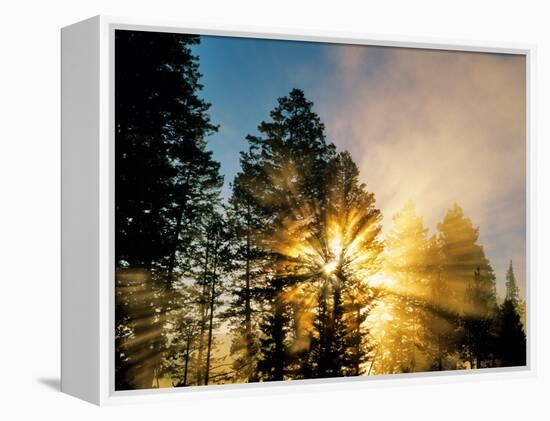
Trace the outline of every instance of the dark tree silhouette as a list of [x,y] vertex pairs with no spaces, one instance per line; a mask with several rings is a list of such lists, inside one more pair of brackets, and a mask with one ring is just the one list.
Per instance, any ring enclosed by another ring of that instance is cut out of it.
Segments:
[[236,191],[240,196],[253,203],[252,209],[261,211],[264,225],[261,246],[273,265],[267,275],[269,285],[263,289],[263,301],[269,305],[261,323],[265,336],[262,340],[262,355],[258,368],[264,380],[282,380],[289,369],[289,363],[291,359],[288,354],[289,330],[284,328],[284,321],[294,318],[290,312],[292,308],[282,296],[285,289],[296,281],[295,277],[281,271],[276,268],[281,259],[276,238],[287,225],[298,220],[309,224],[320,223],[320,213],[313,210],[325,201],[324,191],[326,178],[327,163],[334,152],[334,146],[325,144],[324,127],[319,118],[312,110],[313,104],[307,100],[301,90],[293,89],[288,96],[279,99],[277,107],[270,113],[271,121],[261,123],[258,129],[261,136],[247,136],[251,152],[247,155],[243,155],[243,168],[235,183],[237,189],[245,188],[245,192]]
[[216,130],[206,112],[210,106],[196,95],[200,89],[197,57],[192,54],[191,47],[199,42],[199,37],[188,35],[117,30],[115,34],[115,157],[116,177],[115,241],[117,296],[116,318],[117,330],[117,360],[116,389],[151,388],[154,374],[160,363],[164,341],[163,333],[167,315],[176,304],[171,296],[176,278],[184,272],[186,255],[197,235],[199,216],[218,195],[222,180],[219,174],[219,164],[213,161],[206,147],[205,137]]
[[232,193],[227,207],[228,229],[230,234],[232,267],[229,290],[233,298],[225,314],[230,320],[233,326],[233,337],[231,352],[233,359],[234,379],[249,382],[257,381],[258,377],[257,363],[259,356],[259,338],[257,334],[259,327],[263,297],[261,291],[265,284],[267,271],[265,267],[269,253],[265,246],[265,239],[270,228],[270,224],[273,219],[273,212],[263,205],[263,188],[266,177],[261,168],[257,149],[250,147],[248,151],[241,152],[240,162],[241,170],[236,176],[232,184]]
[[318,291],[318,303],[313,325],[311,349],[312,353],[311,366],[316,377],[330,377],[346,375],[359,375],[364,373],[367,360],[373,348],[367,339],[368,329],[364,324],[379,295],[379,291],[363,281],[375,274],[380,268],[379,256],[382,251],[382,245],[378,238],[380,231],[380,212],[375,207],[374,195],[366,190],[366,186],[359,181],[359,172],[349,153],[343,152],[336,155],[329,164],[329,174],[326,187],[329,200],[322,218],[323,224],[319,224],[311,230],[310,242],[323,254],[323,273],[320,277],[320,287]]
[[501,366],[505,367],[516,366],[526,366],[526,339],[519,313],[511,300],[505,299],[500,309],[498,331],[498,354],[501,361]]
[[497,353],[501,361],[501,365],[505,367],[514,366],[526,366],[526,337],[520,314],[519,291],[511,260],[506,277],[506,296],[504,301],[499,310],[498,327]]

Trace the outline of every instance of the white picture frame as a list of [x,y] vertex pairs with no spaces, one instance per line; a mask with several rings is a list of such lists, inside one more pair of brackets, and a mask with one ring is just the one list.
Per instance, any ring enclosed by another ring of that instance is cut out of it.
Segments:
[[[238,396],[271,393],[295,393],[301,391],[324,391],[333,389],[378,387],[390,384],[410,385],[527,377],[536,375],[535,299],[537,281],[532,274],[536,229],[536,187],[534,178],[536,162],[534,134],[534,62],[536,53],[535,46],[447,40],[392,38],[361,34],[305,31],[301,30],[283,31],[273,28],[256,28],[225,25],[221,26],[188,24],[161,20],[97,16],[62,29],[62,328],[61,391],[98,405],[211,398],[215,396]],[[527,281],[527,368],[495,368],[470,371],[435,372],[385,376],[346,378],[185,388],[115,391],[114,386],[114,142],[113,117],[114,29],[132,29],[146,31],[169,32],[353,44],[526,55],[527,69]]]

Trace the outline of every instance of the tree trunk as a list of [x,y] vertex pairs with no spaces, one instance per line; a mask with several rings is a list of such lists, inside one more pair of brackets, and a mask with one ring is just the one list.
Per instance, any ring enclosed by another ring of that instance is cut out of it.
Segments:
[[354,365],[355,375],[359,377],[360,371],[360,355],[361,349],[360,351],[361,341],[361,333],[360,326],[361,328],[360,313],[360,307],[358,304],[356,307],[356,332],[355,355],[355,360]]
[[253,381],[253,367],[252,365],[253,353],[251,315],[251,309],[250,278],[250,262],[251,258],[250,254],[251,240],[250,238],[251,234],[251,220],[250,222],[251,215],[250,204],[247,200],[247,225],[246,248],[246,262],[245,285],[245,330],[246,352],[247,376],[247,381],[249,382]]
[[189,356],[190,349],[191,337],[189,337],[187,338],[186,349],[185,360],[184,369],[184,373],[183,386],[187,386],[188,368]]
[[204,336],[206,328],[206,308],[207,310],[206,303],[207,284],[208,274],[208,264],[210,249],[210,242],[207,240],[206,244],[205,259],[203,271],[203,282],[200,300],[200,308],[201,314],[199,330],[199,342],[197,362],[197,384],[200,385],[203,379],[202,365],[204,348]]
[[284,338],[282,322],[283,314],[283,307],[278,296],[275,300],[274,327],[274,333],[273,337],[275,345],[274,372],[273,376],[273,380],[279,381],[284,379],[285,356],[284,355]]
[[172,287],[173,279],[173,273],[175,268],[178,245],[181,228],[183,221],[182,222],[185,207],[187,203],[187,193],[190,176],[191,175],[187,174],[186,179],[183,185],[184,186],[183,191],[182,200],[178,208],[176,216],[176,225],[172,241],[172,249],[170,257],[167,278],[167,283],[169,288]]
[[212,275],[210,296],[209,315],[208,341],[207,345],[206,364],[204,376],[204,384],[208,385],[209,380],[209,376],[212,344],[213,328],[213,322],[215,299],[216,271],[218,260],[218,238],[216,238],[216,243],[214,247],[214,259]]
[[438,368],[440,371],[443,370],[443,360],[442,341],[442,335],[438,333]]

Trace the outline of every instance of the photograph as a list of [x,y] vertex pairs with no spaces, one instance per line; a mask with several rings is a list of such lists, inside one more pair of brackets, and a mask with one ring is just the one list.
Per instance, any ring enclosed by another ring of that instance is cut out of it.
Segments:
[[198,34],[115,28],[113,69],[114,227],[114,325],[114,391],[379,376],[458,371],[480,371],[527,366],[528,321],[527,136],[527,62],[524,54]]

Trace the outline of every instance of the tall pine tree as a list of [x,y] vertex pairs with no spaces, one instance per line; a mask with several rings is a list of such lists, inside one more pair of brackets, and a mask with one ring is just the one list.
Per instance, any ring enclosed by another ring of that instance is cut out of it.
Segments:
[[456,314],[456,340],[459,347],[460,354],[470,368],[478,368],[492,364],[492,352],[494,341],[494,321],[496,313],[496,289],[494,272],[485,254],[482,246],[478,244],[479,229],[474,227],[471,220],[465,216],[461,207],[456,204],[446,213],[443,220],[438,226],[440,244],[442,257],[441,274],[445,279],[448,286],[448,298],[442,302],[448,309]]
[[248,190],[257,206],[264,215],[265,225],[261,244],[271,263],[267,279],[268,284],[263,290],[263,299],[268,305],[261,322],[263,336],[261,345],[262,351],[259,367],[261,378],[268,380],[282,380],[290,371],[292,358],[289,350],[295,338],[291,338],[291,331],[284,323],[299,316],[294,314],[285,292],[299,281],[300,276],[285,269],[286,254],[280,240],[290,230],[299,226],[304,230],[313,225],[321,223],[321,210],[326,202],[325,189],[327,173],[327,164],[334,154],[334,146],[325,143],[324,126],[313,110],[313,103],[307,100],[301,90],[293,89],[288,96],[279,98],[276,108],[270,113],[271,121],[262,122],[258,128],[261,136],[251,136],[247,138],[252,150],[256,151],[253,166],[243,167],[242,179],[248,179]]
[[199,37],[189,35],[118,30],[115,34],[115,197],[116,321],[116,389],[150,388],[159,364],[165,342],[164,332],[168,316],[176,305],[172,295],[177,278],[185,272],[186,257],[192,250],[191,245],[200,231],[199,216],[219,194],[222,179],[219,175],[219,164],[213,161],[210,152],[206,150],[206,136],[216,130],[207,113],[209,105],[198,96],[200,88],[197,57],[192,54],[191,48],[199,42]]
[[506,296],[499,310],[498,327],[498,339],[497,343],[498,357],[502,366],[506,367],[515,366],[522,366],[526,365],[526,338],[523,325],[521,321],[519,295],[519,290],[511,261],[506,276]]
[[383,366],[385,372],[407,372],[422,371],[427,368],[428,360],[425,350],[425,323],[427,314],[429,254],[427,231],[421,219],[417,214],[414,204],[409,201],[404,206],[393,218],[393,225],[386,237],[385,262],[385,275],[392,279],[393,283],[386,295],[386,301],[390,308],[393,319],[391,331],[385,333],[383,346],[387,351],[390,347],[392,352],[385,352],[389,356],[382,360],[378,367]]

